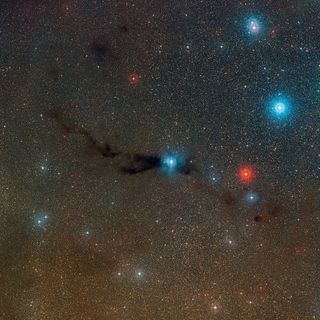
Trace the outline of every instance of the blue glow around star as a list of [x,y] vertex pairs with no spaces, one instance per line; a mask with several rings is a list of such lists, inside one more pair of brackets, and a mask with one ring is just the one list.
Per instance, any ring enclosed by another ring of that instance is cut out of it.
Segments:
[[91,237],[93,232],[92,231],[90,228],[86,228],[81,231],[81,235],[86,238],[90,238]]
[[244,199],[245,197],[245,201],[250,204],[256,203],[259,199],[259,197],[257,193],[251,191],[247,193],[246,192]]
[[212,176],[211,177],[211,182],[215,184],[218,180],[218,177],[214,175]]
[[179,161],[177,156],[173,155],[166,155],[161,158],[161,168],[165,170],[168,173],[172,173],[176,171],[177,171],[178,167],[179,167],[180,161]]
[[290,115],[292,110],[292,105],[290,99],[280,94],[271,99],[269,103],[268,108],[270,114],[273,119],[279,120],[283,120],[287,119]]
[[35,214],[33,218],[33,226],[38,229],[45,229],[47,226],[49,217],[48,213],[44,212],[40,212],[36,214]]
[[220,175],[215,173],[211,173],[209,176],[209,183],[213,186],[218,184],[221,178]]
[[256,16],[251,16],[246,19],[245,29],[246,33],[246,34],[252,37],[256,37],[263,34],[265,28],[262,19]]
[[134,273],[135,277],[137,280],[141,280],[143,279],[145,275],[145,271],[141,268],[137,268],[139,269],[136,269]]

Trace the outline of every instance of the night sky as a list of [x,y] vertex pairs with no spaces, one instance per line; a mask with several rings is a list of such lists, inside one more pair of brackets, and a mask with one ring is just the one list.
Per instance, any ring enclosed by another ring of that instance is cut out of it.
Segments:
[[0,320],[12,320],[305,320],[320,319],[320,0],[289,0],[243,1],[221,0],[47,0],[0,0],[0,226]]

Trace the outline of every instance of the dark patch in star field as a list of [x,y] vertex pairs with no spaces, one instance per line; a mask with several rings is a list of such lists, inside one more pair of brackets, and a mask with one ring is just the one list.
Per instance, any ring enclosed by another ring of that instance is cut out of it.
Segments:
[[119,30],[123,33],[128,33],[129,30],[127,26],[125,25],[121,25],[123,26],[120,26]]
[[159,157],[155,156],[149,156],[138,154],[136,154],[131,157],[131,160],[128,166],[122,167],[120,169],[121,172],[127,175],[132,175],[136,174],[156,168],[159,168],[161,164],[161,160]]
[[59,69],[54,67],[50,67],[48,70],[48,75],[50,79],[54,81],[58,81],[60,77],[61,72],[60,71]]
[[106,40],[101,38],[99,38],[90,43],[90,51],[91,53],[98,62],[102,62],[108,59],[114,60],[118,60],[120,58],[119,57],[111,47],[110,43]]
[[267,212],[269,216],[274,218],[279,216],[282,212],[283,210],[283,206],[279,203],[273,203],[269,204],[269,205],[267,209],[269,210]]
[[[55,120],[61,127],[66,134],[73,134],[71,133],[82,135],[87,141],[89,146],[104,158],[113,158],[121,156],[128,160],[128,164],[124,166],[117,166],[118,171],[126,175],[134,175],[142,173],[153,169],[157,169],[161,167],[161,160],[160,156],[140,154],[136,153],[133,154],[129,152],[123,151],[116,151],[112,148],[110,144],[106,142],[102,144],[86,129],[82,125],[74,124],[68,124],[72,122],[65,119],[63,115],[59,111],[55,110],[51,110],[49,113],[49,117]],[[190,175],[194,170],[195,172],[195,167],[190,160],[178,163],[175,171],[181,174],[186,175]]]
[[105,43],[101,43],[94,41],[95,42],[91,43],[90,50],[93,55],[99,60],[103,60],[106,56],[107,52],[109,49],[107,44]]
[[233,205],[237,203],[237,197],[233,194],[230,192],[225,192],[223,195],[223,200],[226,205]]
[[105,143],[102,145],[96,140],[90,132],[83,127],[84,126],[74,124],[72,125],[67,123],[63,118],[62,114],[56,111],[57,110],[54,110],[50,111],[49,116],[55,120],[63,129],[66,134],[70,134],[74,133],[82,135],[87,140],[89,147],[90,147],[103,157],[106,158],[113,158],[121,154],[121,152],[119,152],[113,151],[112,147],[107,143]]
[[262,222],[263,220],[262,216],[258,215],[254,216],[254,221],[258,223]]
[[[117,171],[125,175],[130,176],[138,175],[148,171],[159,169],[162,167],[162,160],[160,156],[156,155],[149,155],[138,153],[133,153],[125,151],[117,151],[112,147],[110,143],[106,142],[102,144],[82,125],[76,124],[72,120],[66,119],[62,113],[56,110],[51,110],[49,116],[56,121],[63,130],[65,134],[79,134],[85,138],[90,148],[106,159],[120,158],[118,162],[113,164]],[[235,194],[228,190],[217,191],[213,189],[200,179],[195,176],[193,183],[194,186],[203,191],[208,193],[221,201],[226,207],[235,206],[239,201],[241,196]],[[270,201],[265,207],[263,212],[253,217],[254,221],[258,223],[264,223],[278,217],[283,211],[283,205],[276,203]],[[190,158],[183,162],[178,162],[174,171],[183,175],[188,176],[197,171],[196,167]],[[126,165],[122,165],[123,161],[125,161]],[[246,186],[243,190],[249,190]]]
[[264,211],[261,214],[254,216],[254,221],[258,223],[271,221],[271,220],[279,217],[284,211],[284,207],[283,205],[279,203],[275,203],[271,201],[270,202],[266,204]]

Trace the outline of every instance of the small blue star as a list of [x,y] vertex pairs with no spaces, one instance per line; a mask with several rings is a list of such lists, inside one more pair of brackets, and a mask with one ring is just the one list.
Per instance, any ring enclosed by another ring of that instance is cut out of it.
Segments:
[[218,176],[214,175],[212,175],[211,178],[212,179],[210,179],[212,184],[216,184],[217,183],[219,179]]

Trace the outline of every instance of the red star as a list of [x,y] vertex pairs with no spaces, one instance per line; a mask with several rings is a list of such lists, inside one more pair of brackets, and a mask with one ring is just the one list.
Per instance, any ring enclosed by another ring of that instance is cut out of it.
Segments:
[[247,166],[244,166],[240,168],[239,172],[239,176],[241,181],[246,183],[250,183],[254,177],[253,169],[251,167]]
[[130,73],[128,76],[128,80],[129,84],[134,85],[138,84],[140,81],[140,76],[136,73]]

